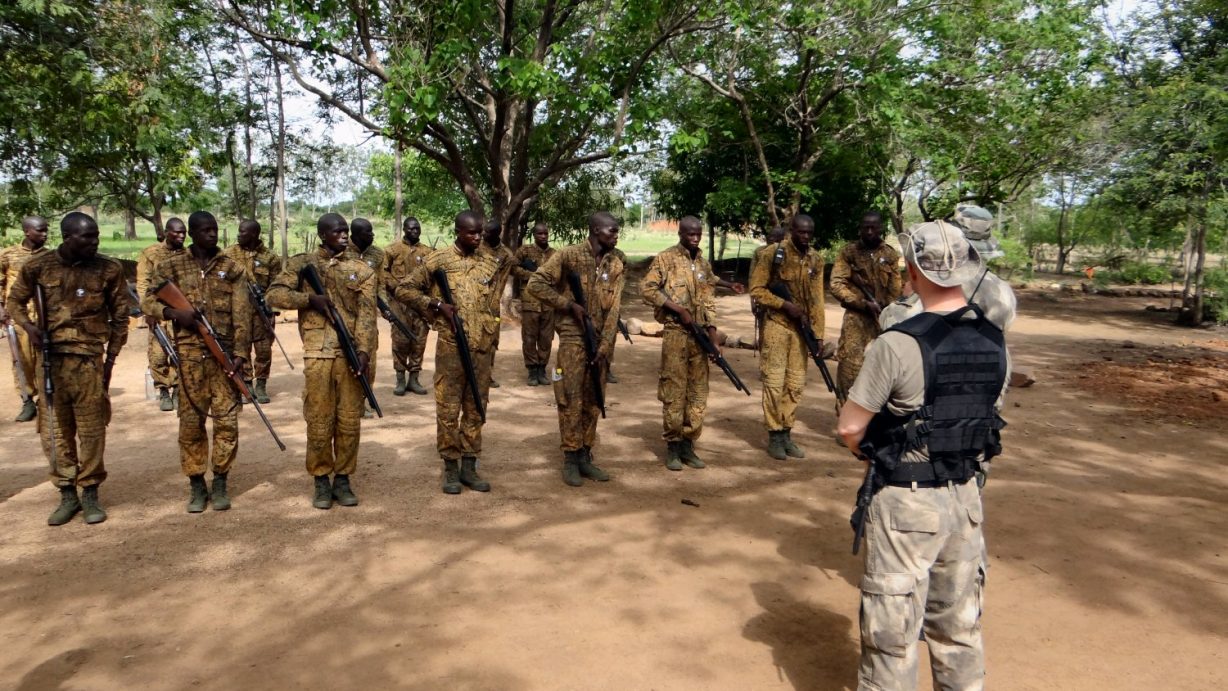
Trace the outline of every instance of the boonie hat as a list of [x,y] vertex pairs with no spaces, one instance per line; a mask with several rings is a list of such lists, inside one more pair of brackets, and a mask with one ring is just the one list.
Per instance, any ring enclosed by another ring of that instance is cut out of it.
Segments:
[[992,235],[992,229],[993,217],[991,213],[980,206],[962,204],[957,206],[950,220],[962,229],[965,236],[977,250],[984,260],[1004,256],[999,243]]
[[923,275],[935,284],[945,287],[959,286],[981,274],[985,262],[957,225],[939,220],[916,225],[899,237],[905,260],[916,266]]

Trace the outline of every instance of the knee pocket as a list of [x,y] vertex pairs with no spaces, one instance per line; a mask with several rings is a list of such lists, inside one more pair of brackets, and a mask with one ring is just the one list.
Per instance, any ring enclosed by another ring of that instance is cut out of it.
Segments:
[[916,578],[910,574],[887,574],[864,575],[861,582],[861,610],[860,623],[862,640],[867,647],[895,657],[904,657],[911,643],[915,640],[919,617],[914,596],[917,585]]

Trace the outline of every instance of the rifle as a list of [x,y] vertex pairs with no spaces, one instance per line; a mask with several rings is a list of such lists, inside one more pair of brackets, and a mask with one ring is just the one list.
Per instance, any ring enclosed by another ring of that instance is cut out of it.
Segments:
[[871,303],[877,306],[878,304],[876,299],[873,294],[863,281],[860,276],[855,273],[850,272],[849,280],[860,290],[868,303]]
[[[818,338],[808,320],[804,318],[800,320],[794,320],[794,325],[804,340],[808,352],[816,364],[828,390],[837,396],[838,402],[843,403],[843,396],[838,390],[823,358]],[[783,281],[777,281],[769,284],[769,291],[774,295],[788,302],[794,302],[790,289]]]
[[[351,335],[335,306],[330,304],[325,315],[335,330],[344,356],[351,371],[359,381],[363,389],[364,396],[378,416],[382,418],[382,411],[375,397],[374,393],[358,358],[358,351]],[[319,274],[314,265],[309,263],[299,271],[299,279],[306,282],[315,294],[327,297]]]
[[281,450],[285,451],[286,447],[277,434],[244,380],[242,371],[236,371],[232,357],[224,350],[215,331],[204,314],[196,308],[173,282],[168,280],[163,283],[155,290],[154,295],[164,304],[174,309],[191,310],[194,314],[198,333],[213,357],[221,366],[238,390],[245,401],[251,404]]
[[264,324],[266,329],[277,344],[291,370],[295,369],[289,357],[275,332],[275,324],[273,319],[276,314],[268,305],[262,288],[253,282],[248,282],[247,286],[258,315]]
[[486,414],[476,376],[476,371],[472,360],[472,356],[461,316],[454,300],[446,272],[442,269],[437,269],[432,272],[432,278],[440,290],[442,301],[454,307],[451,323],[456,340],[458,352],[469,390],[482,421],[486,422]]
[[417,341],[418,339],[404,322],[393,312],[388,304],[381,298],[377,296],[377,307],[383,317],[396,328],[405,336],[412,341]]
[[526,257],[519,262],[519,267],[527,271],[534,272],[538,271],[538,266],[536,262]]
[[34,296],[40,334],[42,362],[43,382],[42,400],[47,417],[46,424],[48,431],[50,455],[49,460],[53,474],[57,467],[57,445],[55,433],[56,425],[53,401],[54,391],[54,384],[52,374],[51,347],[51,335],[44,288],[41,284],[35,284],[35,291]]
[[852,547],[852,554],[857,555],[864,535],[865,525],[867,518],[867,513],[875,491],[874,485],[876,478],[875,462],[871,458],[863,482],[858,491],[855,509],[850,518],[850,522],[854,532]]
[[742,391],[748,396],[752,394],[726,360],[720,353],[708,335],[705,329],[693,321],[685,326],[701,348],[721,369],[733,384],[737,390]]
[[617,326],[619,331],[629,344],[634,344],[630,336],[628,328],[625,322],[621,318],[620,317],[617,321]]
[[594,398],[601,411],[602,418],[606,417],[604,392],[602,387],[605,379],[604,375],[596,365],[598,354],[598,340],[595,328],[591,318],[587,313],[587,303],[579,275],[575,270],[568,273],[567,279],[574,301],[584,307],[586,312],[580,324],[583,331],[583,337],[587,360],[587,367],[593,392]]
[[24,367],[21,357],[16,331],[13,325],[10,323],[5,325],[6,332],[15,374],[17,379],[23,403],[32,398],[24,392],[31,387],[26,378]]
[[[155,321],[150,328],[151,333],[155,338],[166,356],[170,365],[177,370],[180,368],[180,362],[177,354],[168,336],[162,327],[160,322]],[[142,316],[143,314],[139,306],[140,300],[132,283],[127,283],[128,293],[134,304],[134,307],[130,311],[131,316]]]

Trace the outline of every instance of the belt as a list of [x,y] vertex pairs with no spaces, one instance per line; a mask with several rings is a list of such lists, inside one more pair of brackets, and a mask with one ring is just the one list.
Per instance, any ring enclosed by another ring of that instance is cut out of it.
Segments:
[[969,478],[954,480],[925,480],[913,482],[901,481],[887,481],[886,486],[905,488],[937,488],[951,485],[960,486],[966,484],[969,480]]

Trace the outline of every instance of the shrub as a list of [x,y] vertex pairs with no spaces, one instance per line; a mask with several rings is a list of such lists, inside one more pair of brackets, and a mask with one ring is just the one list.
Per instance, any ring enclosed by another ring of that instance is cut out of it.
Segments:
[[1123,283],[1154,285],[1168,283],[1171,279],[1170,271],[1164,267],[1140,262],[1131,262],[1125,264],[1119,272],[1115,272]]

